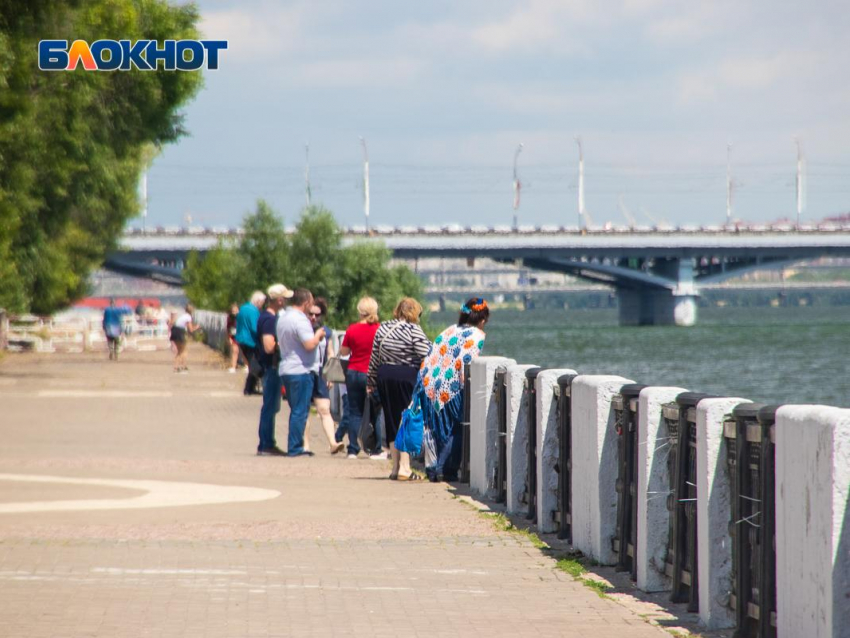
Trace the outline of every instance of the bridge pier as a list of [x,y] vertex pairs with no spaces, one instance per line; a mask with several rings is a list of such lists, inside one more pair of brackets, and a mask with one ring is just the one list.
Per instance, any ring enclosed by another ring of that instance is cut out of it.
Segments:
[[696,294],[676,295],[673,291],[645,289],[636,290],[628,289],[619,289],[617,293],[619,305],[619,324],[625,326],[668,325],[687,326],[695,325],[697,316]]
[[656,260],[650,270],[651,274],[668,282],[668,287],[645,286],[626,286],[618,288],[620,326],[662,325],[694,326],[697,318],[697,308],[696,299],[698,295],[694,281],[694,265],[692,259],[667,258]]

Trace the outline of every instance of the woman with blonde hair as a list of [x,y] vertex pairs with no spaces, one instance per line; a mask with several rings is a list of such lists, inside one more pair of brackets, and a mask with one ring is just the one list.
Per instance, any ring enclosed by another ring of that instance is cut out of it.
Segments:
[[[348,458],[356,458],[360,450],[357,439],[362,420],[365,403],[368,399],[366,390],[367,386],[367,376],[375,335],[379,327],[378,304],[376,300],[370,297],[364,297],[359,300],[357,307],[359,321],[350,325],[347,329],[340,350],[340,357],[350,356],[346,376],[346,382],[350,412],[348,420],[349,430]],[[375,450],[363,450],[368,454],[378,459],[387,457],[382,453],[380,436]]]
[[389,479],[403,481],[414,480],[419,477],[411,471],[409,454],[396,449],[394,442],[401,422],[402,412],[410,405],[419,369],[430,348],[430,342],[419,324],[422,308],[418,301],[408,296],[399,301],[393,313],[394,319],[381,324],[375,336],[367,378],[367,392],[372,395],[377,389],[383,409],[386,434],[393,461],[393,467]]

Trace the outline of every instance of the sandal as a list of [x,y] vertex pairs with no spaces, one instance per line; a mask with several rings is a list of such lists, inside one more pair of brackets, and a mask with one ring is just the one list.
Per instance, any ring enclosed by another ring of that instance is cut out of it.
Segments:
[[404,482],[421,481],[424,479],[421,476],[415,473],[411,473],[411,474],[407,476],[399,475],[396,480]]

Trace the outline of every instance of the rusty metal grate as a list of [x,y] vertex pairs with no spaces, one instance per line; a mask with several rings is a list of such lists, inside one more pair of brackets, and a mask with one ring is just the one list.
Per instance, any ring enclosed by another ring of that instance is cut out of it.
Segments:
[[556,468],[558,475],[558,489],[557,508],[553,513],[553,519],[558,525],[558,538],[572,542],[571,527],[571,472],[572,468],[571,441],[572,420],[571,415],[571,386],[573,379],[578,375],[568,374],[558,377],[558,389],[557,414],[559,449],[558,461]]
[[635,560],[637,541],[637,494],[638,480],[637,471],[638,443],[639,393],[646,385],[628,384],[621,388],[620,393],[614,396],[612,402],[615,417],[614,424],[617,436],[618,460],[618,477],[616,483],[618,498],[616,535],[612,540],[612,549],[618,555],[616,571],[629,571],[633,580],[637,580],[637,564]]
[[731,518],[729,528],[732,544],[732,573],[733,591],[729,601],[736,618],[736,638],[776,638],[775,535],[775,453],[773,441],[773,428],[776,406],[748,403],[738,405],[724,423],[724,439],[726,443],[727,461],[731,490]]

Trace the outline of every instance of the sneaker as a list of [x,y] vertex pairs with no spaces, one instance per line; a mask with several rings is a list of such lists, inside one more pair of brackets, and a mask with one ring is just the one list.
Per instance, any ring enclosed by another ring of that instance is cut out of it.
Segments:
[[373,454],[368,457],[370,460],[374,460],[378,461],[383,460],[387,460],[388,456],[386,452],[382,451],[382,452],[377,454]]
[[234,374],[236,371],[236,369],[234,368],[228,368],[227,372],[231,374]]
[[278,447],[269,448],[259,449],[257,452],[257,456],[287,456],[286,452],[282,451]]
[[301,456],[311,457],[315,456],[314,452],[313,452],[309,450],[302,450],[301,452],[295,453],[288,453],[287,456],[292,457],[303,457]]
[[352,453],[348,454],[346,458],[349,460],[355,460],[359,457],[358,456],[357,454],[350,454]]

